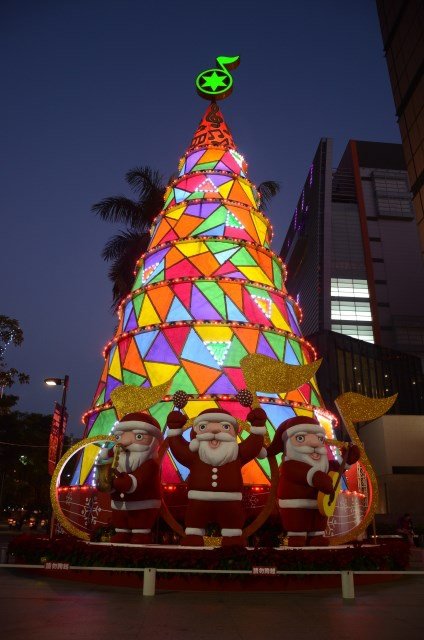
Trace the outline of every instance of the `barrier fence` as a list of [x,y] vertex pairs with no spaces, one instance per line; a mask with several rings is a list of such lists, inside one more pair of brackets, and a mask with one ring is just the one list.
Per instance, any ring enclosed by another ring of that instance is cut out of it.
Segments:
[[370,571],[350,570],[328,571],[300,570],[276,571],[261,573],[250,570],[214,570],[167,568],[158,568],[110,567],[75,566],[64,563],[48,563],[44,565],[4,563],[0,563],[0,568],[19,569],[42,569],[47,571],[52,569],[65,571],[69,570],[78,571],[99,571],[139,573],[143,572],[143,596],[154,596],[156,592],[156,573],[202,574],[229,575],[257,575],[259,580],[265,575],[289,576],[296,575],[340,575],[343,602],[353,602],[355,595],[354,575],[387,575],[410,576],[424,576],[424,571],[419,570],[401,571],[392,570],[384,571]]

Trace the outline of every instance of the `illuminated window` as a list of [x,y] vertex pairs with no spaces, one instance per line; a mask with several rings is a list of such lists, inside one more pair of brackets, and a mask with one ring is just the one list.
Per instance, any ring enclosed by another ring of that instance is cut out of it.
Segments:
[[337,300],[332,299],[331,302],[331,320],[345,320],[362,321],[364,322],[372,320],[371,311],[369,302],[361,301]]
[[331,278],[331,297],[334,298],[369,298],[369,293],[367,280],[363,279],[353,279]]
[[367,342],[374,343],[373,331],[371,325],[363,324],[365,325],[343,324],[331,324],[331,330],[338,333],[362,340]]

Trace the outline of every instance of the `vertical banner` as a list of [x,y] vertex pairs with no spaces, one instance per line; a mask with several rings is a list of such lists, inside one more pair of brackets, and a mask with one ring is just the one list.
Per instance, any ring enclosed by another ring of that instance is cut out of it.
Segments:
[[49,442],[48,465],[48,469],[49,475],[53,475],[58,459],[59,452],[61,452],[63,443],[64,435],[66,428],[68,414],[65,409],[63,412],[63,420],[61,424],[62,412],[62,405],[55,403],[55,407],[53,415]]

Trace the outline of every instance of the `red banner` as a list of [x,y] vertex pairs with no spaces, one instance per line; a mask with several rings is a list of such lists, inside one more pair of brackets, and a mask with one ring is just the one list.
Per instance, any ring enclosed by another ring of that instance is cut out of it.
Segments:
[[58,461],[58,457],[62,449],[64,434],[65,433],[68,415],[65,409],[63,412],[63,421],[62,418],[62,406],[56,402],[53,416],[49,442],[48,465],[48,471],[50,475],[53,475],[56,465]]

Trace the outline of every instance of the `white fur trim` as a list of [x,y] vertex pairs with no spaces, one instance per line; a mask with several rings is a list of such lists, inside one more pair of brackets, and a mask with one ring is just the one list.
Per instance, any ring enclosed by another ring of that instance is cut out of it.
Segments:
[[266,430],[265,426],[251,426],[250,429],[250,433],[257,435],[265,435],[266,431]]
[[228,529],[225,528],[221,529],[221,535],[225,537],[230,537],[241,536],[242,534],[242,530],[240,529]]
[[126,533],[130,533],[131,530],[130,529],[126,529],[116,528],[115,526],[115,531],[116,533],[121,532]]
[[152,435],[156,438],[161,438],[162,435],[160,429],[151,424],[146,422],[136,421],[126,421],[124,422],[118,422],[115,428],[115,431],[136,431],[145,432],[150,435]]
[[131,482],[132,484],[130,490],[127,491],[128,494],[130,494],[134,492],[136,490],[138,482],[134,475],[130,474],[129,475],[130,479],[131,477]]
[[168,432],[168,437],[172,437],[177,436],[182,434],[183,430],[181,429],[169,429]]
[[160,508],[161,501],[157,499],[149,499],[151,500],[133,501],[135,502],[112,500],[111,503],[111,507],[116,510],[123,511],[132,511],[142,509]]
[[318,470],[320,470],[315,467],[312,467],[308,470],[306,479],[309,486],[313,487],[312,481],[313,483],[313,477]]
[[207,414],[199,415],[194,419],[193,426],[197,426],[200,422],[229,422],[236,426],[237,422],[236,418],[228,414],[218,412],[208,412]]
[[265,447],[262,447],[259,453],[256,457],[259,459],[263,459],[267,458],[267,451]]
[[307,433],[320,433],[326,435],[324,428],[320,425],[315,425],[305,423],[307,424],[298,424],[291,427],[286,430],[282,435],[288,438],[295,434],[300,432]]
[[312,532],[307,532],[307,535],[310,536],[324,536],[325,532],[326,531],[310,531]]
[[287,531],[286,535],[289,537],[292,536],[306,536],[307,534],[307,532],[305,531]]
[[317,508],[317,499],[279,499],[278,502],[280,508]]
[[190,441],[189,446],[190,451],[194,453],[198,451],[200,446],[200,442],[195,438],[194,439]]
[[185,534],[188,535],[197,535],[204,536],[205,534],[205,529],[200,528],[188,527],[185,530]]
[[147,534],[151,532],[151,529],[133,529],[131,530],[133,534]]
[[236,492],[207,491],[197,490],[190,490],[188,493],[188,498],[193,500],[210,501],[242,501],[242,493]]

